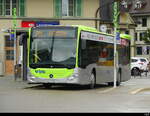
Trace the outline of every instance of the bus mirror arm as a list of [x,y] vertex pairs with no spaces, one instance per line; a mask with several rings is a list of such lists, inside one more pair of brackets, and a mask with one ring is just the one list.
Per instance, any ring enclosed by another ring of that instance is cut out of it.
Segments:
[[22,33],[20,36],[20,38],[23,42],[25,38],[26,40],[29,36],[28,33]]

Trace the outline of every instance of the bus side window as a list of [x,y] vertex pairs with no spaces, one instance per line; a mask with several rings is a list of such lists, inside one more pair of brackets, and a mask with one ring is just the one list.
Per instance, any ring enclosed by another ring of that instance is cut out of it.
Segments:
[[81,39],[83,40],[81,41],[82,49],[83,50],[87,49],[86,48],[86,40]]
[[79,66],[82,68],[86,68],[86,67],[88,64],[87,65],[88,61],[88,57],[87,50],[88,52],[87,47],[87,40],[81,39],[80,38],[80,42],[79,55]]

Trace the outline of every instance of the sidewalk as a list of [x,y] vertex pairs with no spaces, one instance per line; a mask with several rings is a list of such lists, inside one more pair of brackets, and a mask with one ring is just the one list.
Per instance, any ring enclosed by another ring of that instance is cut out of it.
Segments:
[[21,78],[17,78],[17,79],[15,82],[14,76],[1,76],[0,79],[0,89],[2,89],[6,90],[7,88],[7,90],[12,89],[10,90],[15,89],[21,89],[27,87],[34,86],[29,84],[28,85],[27,81],[23,81],[23,79]]

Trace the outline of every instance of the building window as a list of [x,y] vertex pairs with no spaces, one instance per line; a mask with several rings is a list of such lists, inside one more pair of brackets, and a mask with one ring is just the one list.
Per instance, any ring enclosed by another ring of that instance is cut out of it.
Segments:
[[0,0],[0,15],[3,16],[12,16],[13,14],[13,9],[16,8],[17,12],[16,10],[17,16],[25,16],[25,0]]
[[143,41],[144,35],[145,37],[145,33],[143,32],[142,32],[140,34],[140,41]]
[[147,27],[147,18],[142,18],[142,27]]
[[74,16],[75,2],[74,0],[62,0],[62,16]]
[[123,0],[121,3],[121,4],[124,8],[128,8],[128,4],[127,1]]
[[55,8],[55,15],[56,17],[69,16],[75,16],[73,17],[77,16],[81,16],[81,10],[82,0],[54,0]]
[[6,60],[14,60],[14,50],[6,50]]
[[137,55],[142,55],[142,47],[137,47]]
[[140,9],[142,6],[142,2],[139,0],[137,0],[135,4],[135,9]]
[[5,47],[14,47],[14,39],[10,39],[12,38],[9,36],[5,36]]
[[127,30],[126,29],[125,34],[129,34],[129,31]]
[[5,42],[6,56],[6,60],[14,60],[14,49],[13,51],[14,47],[14,39],[10,39],[12,38],[9,36],[5,36]]
[[135,39],[136,42],[137,40],[137,36],[138,38],[137,33],[135,33],[135,37],[134,35]]
[[147,46],[147,52],[146,50],[147,54],[148,56],[150,53],[150,46]]

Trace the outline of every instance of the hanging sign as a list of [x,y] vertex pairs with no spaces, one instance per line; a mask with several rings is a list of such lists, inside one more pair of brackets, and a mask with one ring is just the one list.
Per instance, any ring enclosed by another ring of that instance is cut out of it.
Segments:
[[32,21],[22,21],[21,23],[21,27],[26,28],[28,28],[36,26],[36,22]]

